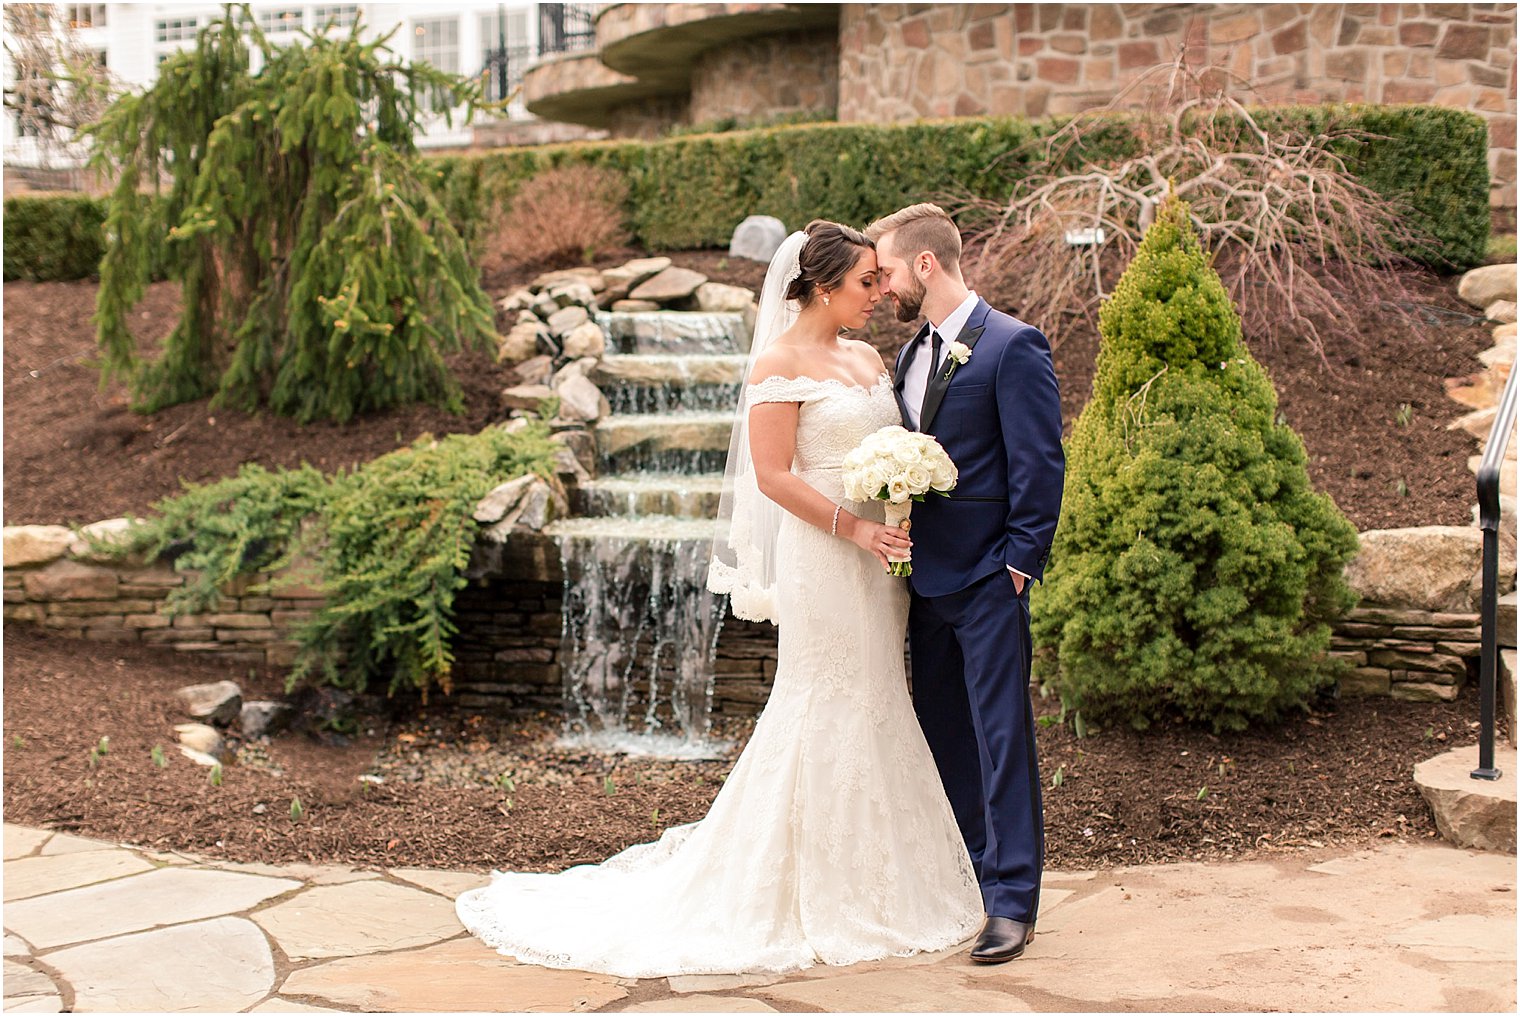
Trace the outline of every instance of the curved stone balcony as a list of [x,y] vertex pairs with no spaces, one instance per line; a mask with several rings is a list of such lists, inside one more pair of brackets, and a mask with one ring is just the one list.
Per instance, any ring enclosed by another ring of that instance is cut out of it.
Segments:
[[839,4],[737,3],[673,3],[651,4],[623,3],[605,8],[597,19],[596,34],[599,55],[605,66],[643,81],[667,83],[674,91],[687,89],[694,60],[708,50],[744,39],[786,31],[838,26]]
[[609,126],[612,110],[640,100],[661,97],[684,97],[690,93],[693,69],[699,57],[712,50],[749,39],[783,32],[836,27],[839,19],[839,4],[733,3],[620,3],[604,8],[596,22],[597,49],[544,57],[528,68],[523,81],[523,99],[528,110],[540,117],[601,128]]
[[535,115],[548,120],[579,124],[596,128],[608,128],[612,110],[628,103],[670,93],[660,87],[612,70],[602,63],[596,50],[584,50],[544,56],[527,69],[523,77],[522,94],[525,107]]

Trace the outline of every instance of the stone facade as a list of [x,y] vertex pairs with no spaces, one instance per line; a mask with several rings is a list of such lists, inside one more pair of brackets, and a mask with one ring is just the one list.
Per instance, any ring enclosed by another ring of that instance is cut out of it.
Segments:
[[627,103],[610,108],[608,112],[608,128],[614,136],[626,138],[655,139],[661,136],[672,127],[690,122],[689,113],[689,97],[682,95],[664,96]]
[[745,40],[704,53],[692,70],[689,117],[691,124],[700,125],[728,118],[744,122],[760,122],[789,114],[831,114],[838,106],[839,39],[835,31],[789,32]]
[[1108,103],[1147,69],[1174,56],[1182,46],[1194,65],[1223,67],[1248,86],[1240,89],[1245,100],[1266,103],[1370,102],[1375,103],[1432,103],[1471,110],[1490,122],[1491,206],[1513,212],[1516,202],[1515,4],[1283,4],[986,4],[964,5],[842,4],[840,28],[840,120],[887,122],[930,117],[1009,114],[1034,117],[1072,113]]

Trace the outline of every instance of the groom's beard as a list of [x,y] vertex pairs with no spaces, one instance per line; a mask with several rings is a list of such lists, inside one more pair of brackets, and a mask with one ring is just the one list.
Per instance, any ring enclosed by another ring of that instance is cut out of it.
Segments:
[[892,294],[896,315],[899,321],[911,323],[919,317],[926,290],[923,284],[915,277],[909,276],[912,285],[906,288],[895,287]]

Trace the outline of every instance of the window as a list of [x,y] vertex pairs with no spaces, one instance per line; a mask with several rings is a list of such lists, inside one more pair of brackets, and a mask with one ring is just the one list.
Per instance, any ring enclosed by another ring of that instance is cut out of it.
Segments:
[[194,17],[181,18],[161,19],[156,21],[155,30],[155,37],[157,42],[166,42],[179,41],[195,38],[198,27],[198,19]]
[[105,27],[107,23],[107,4],[71,4],[67,6],[67,12],[69,27],[79,29]]
[[320,5],[313,8],[312,26],[314,30],[322,30],[326,28],[347,28],[352,26],[358,18],[358,4],[344,4],[342,5]]
[[257,12],[259,26],[264,32],[272,34],[297,31],[303,27],[303,12],[301,8],[263,9]]
[[[525,68],[532,59],[532,51],[528,34],[528,12],[520,10],[507,13],[505,25],[505,55],[500,51],[502,20],[497,13],[483,14],[480,18],[480,31],[482,50],[481,75],[486,81],[486,98],[494,100],[502,98],[521,85]],[[505,78],[501,72],[505,62]],[[514,108],[520,103],[514,102]]]
[[459,24],[457,19],[428,19],[414,22],[414,60],[424,61],[443,71],[457,74],[460,68],[459,55]]

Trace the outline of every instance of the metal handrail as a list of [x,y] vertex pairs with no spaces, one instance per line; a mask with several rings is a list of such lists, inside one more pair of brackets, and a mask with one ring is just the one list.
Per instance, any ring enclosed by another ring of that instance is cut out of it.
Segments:
[[1505,453],[1515,427],[1517,406],[1517,372],[1512,366],[1479,467],[1476,480],[1479,508],[1479,524],[1483,534],[1481,619],[1482,635],[1479,678],[1480,708],[1479,766],[1469,774],[1475,779],[1498,780],[1502,774],[1494,765],[1494,745],[1498,659],[1497,642],[1497,597],[1499,530],[1501,517],[1500,478]]

